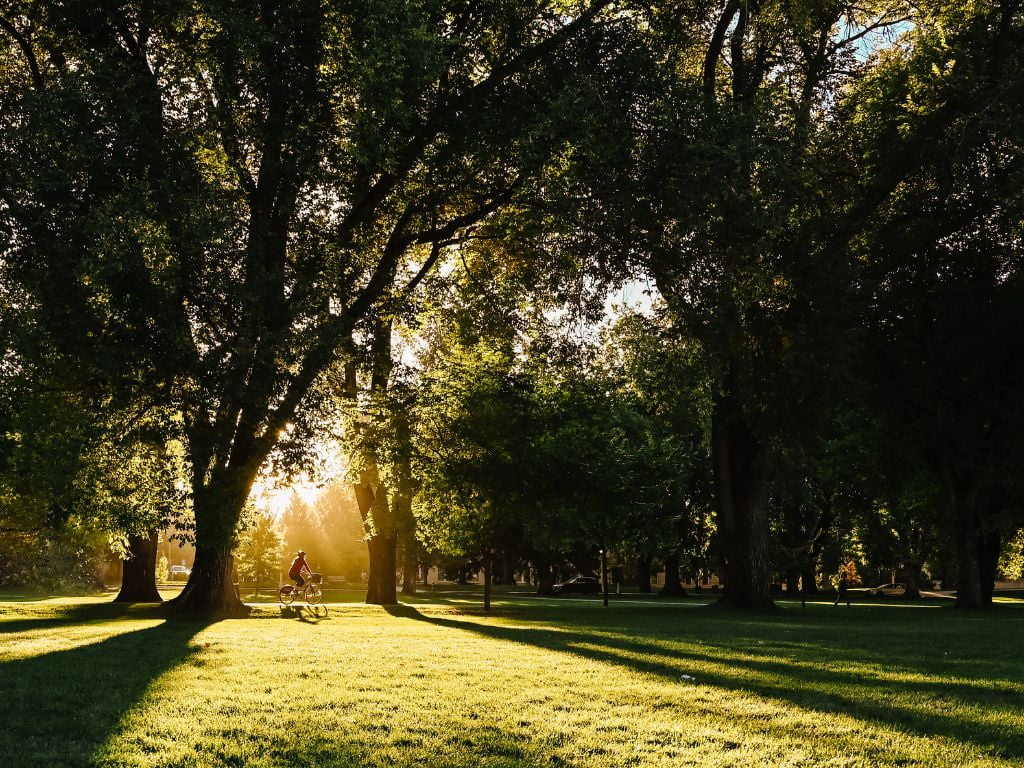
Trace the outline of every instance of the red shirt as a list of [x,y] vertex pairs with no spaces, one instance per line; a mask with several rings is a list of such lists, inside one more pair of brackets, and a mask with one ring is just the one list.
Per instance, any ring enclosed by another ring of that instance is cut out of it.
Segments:
[[299,556],[294,559],[292,564],[288,573],[289,577],[293,578],[301,574],[303,568],[308,569],[308,566],[303,556]]

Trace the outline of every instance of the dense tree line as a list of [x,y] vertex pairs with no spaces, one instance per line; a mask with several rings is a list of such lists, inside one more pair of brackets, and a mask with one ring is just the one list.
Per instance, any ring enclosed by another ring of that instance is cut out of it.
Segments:
[[[155,531],[174,523],[196,542],[196,564],[175,608],[238,614],[231,567],[252,485],[263,467],[303,465],[327,430],[346,443],[351,484],[367,544],[368,602],[395,602],[397,569],[409,591],[429,558],[473,558],[486,576],[528,571],[543,590],[561,569],[593,571],[599,551],[644,579],[658,561],[678,592],[680,574],[720,573],[728,604],[761,611],[772,607],[771,583],[815,589],[854,555],[865,572],[900,569],[912,595],[923,567],[956,586],[960,607],[989,605],[998,561],[1024,522],[1020,477],[1024,407],[1022,224],[1024,220],[1024,10],[1019,0],[987,3],[815,0],[530,3],[500,2],[65,3],[0,2],[0,286],[1,377],[0,518],[8,535],[53,541],[75,524],[120,541],[150,583]],[[652,296],[643,311],[607,318],[608,291],[648,282]]]

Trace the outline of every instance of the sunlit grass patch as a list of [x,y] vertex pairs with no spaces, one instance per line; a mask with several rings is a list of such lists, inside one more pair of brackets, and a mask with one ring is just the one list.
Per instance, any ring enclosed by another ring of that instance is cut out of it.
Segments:
[[160,620],[159,611],[59,603],[50,608],[0,606],[13,631],[0,635],[28,649],[0,660],[0,684],[23,706],[0,717],[0,747],[8,765],[201,766],[657,766],[1010,766],[1024,760],[1024,694],[1017,651],[1024,636],[1024,611],[1002,610],[982,617],[877,605],[835,609],[818,603],[770,617],[748,617],[700,608],[699,604],[614,604],[605,610],[597,601],[537,601],[515,594],[503,596],[490,616],[457,596],[388,609],[351,604],[331,607],[326,618],[259,605],[252,618],[207,624]]

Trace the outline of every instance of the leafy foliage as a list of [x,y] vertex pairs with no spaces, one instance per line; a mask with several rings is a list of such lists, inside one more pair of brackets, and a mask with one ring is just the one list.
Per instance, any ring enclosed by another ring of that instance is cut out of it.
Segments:
[[253,514],[252,519],[242,531],[236,555],[236,562],[240,578],[261,585],[276,584],[280,572],[283,549],[282,537],[278,531],[277,520],[270,514],[257,512]]

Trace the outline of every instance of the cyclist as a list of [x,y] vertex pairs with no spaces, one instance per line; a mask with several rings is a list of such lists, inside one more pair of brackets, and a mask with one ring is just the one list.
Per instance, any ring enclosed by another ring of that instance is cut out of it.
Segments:
[[288,573],[289,577],[295,581],[299,589],[305,584],[305,576],[311,575],[311,571],[305,559],[305,551],[299,550],[291,565]]

